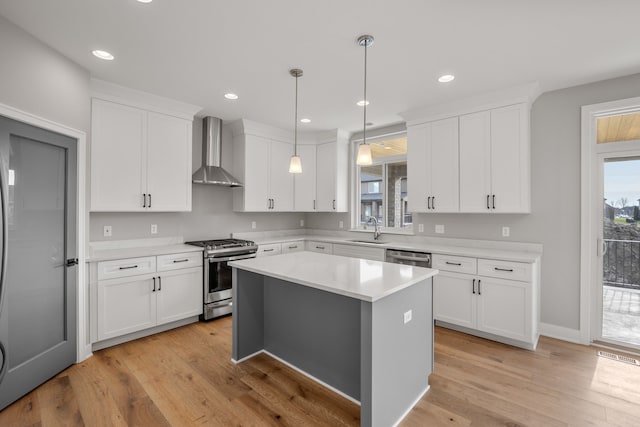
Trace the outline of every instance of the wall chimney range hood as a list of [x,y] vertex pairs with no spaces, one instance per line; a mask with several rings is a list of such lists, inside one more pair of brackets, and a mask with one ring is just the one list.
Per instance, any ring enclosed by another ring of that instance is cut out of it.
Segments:
[[233,176],[221,167],[222,120],[218,118],[208,116],[203,118],[203,135],[202,166],[192,176],[193,183],[202,184],[207,184],[232,187],[239,187],[243,185]]

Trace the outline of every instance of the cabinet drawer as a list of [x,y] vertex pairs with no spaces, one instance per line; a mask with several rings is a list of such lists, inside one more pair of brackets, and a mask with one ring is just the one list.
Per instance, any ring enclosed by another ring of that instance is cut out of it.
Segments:
[[108,261],[98,262],[98,280],[110,279],[152,273],[156,271],[156,259],[155,255],[150,257],[142,257]]
[[356,258],[366,259],[370,260],[383,261],[385,260],[385,250],[381,248],[364,247],[362,246],[343,244],[333,244],[333,254],[338,255]]
[[273,244],[259,245],[256,256],[268,256],[280,254],[282,252],[281,245],[282,244],[276,243],[278,244]]
[[505,261],[482,259],[478,259],[478,275],[522,281],[532,281],[532,266],[528,263]]
[[333,245],[330,243],[314,241],[307,241],[306,244],[306,250],[315,252],[319,252],[331,254],[333,253]]
[[468,274],[476,274],[477,266],[477,262],[476,258],[465,257],[450,255],[446,255],[434,254],[432,258],[432,268],[444,271],[463,273]]
[[297,241],[293,242],[288,242],[282,243],[282,253],[287,253],[291,252],[304,251],[304,241]]
[[203,256],[202,252],[189,252],[185,253],[162,255],[157,257],[157,271],[160,272],[202,266],[203,262]]

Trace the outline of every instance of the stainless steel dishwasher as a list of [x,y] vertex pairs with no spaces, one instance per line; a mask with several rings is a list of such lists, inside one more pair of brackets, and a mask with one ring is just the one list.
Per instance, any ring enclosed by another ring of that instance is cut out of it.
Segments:
[[431,253],[419,251],[413,251],[390,249],[386,249],[386,262],[416,266],[430,268],[432,264],[431,259]]

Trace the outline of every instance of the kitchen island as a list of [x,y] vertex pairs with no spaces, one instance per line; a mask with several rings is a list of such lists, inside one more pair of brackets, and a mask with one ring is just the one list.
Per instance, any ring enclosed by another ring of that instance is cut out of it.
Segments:
[[229,262],[233,272],[233,361],[238,363],[264,351],[361,405],[361,426],[391,426],[400,421],[428,389],[428,378],[433,366],[432,278],[438,270],[309,252],[296,252],[276,256]]

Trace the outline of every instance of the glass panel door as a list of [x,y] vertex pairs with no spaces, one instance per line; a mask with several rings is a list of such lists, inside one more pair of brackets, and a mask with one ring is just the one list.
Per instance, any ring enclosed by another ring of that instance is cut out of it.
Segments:
[[67,265],[67,260],[76,258],[76,140],[0,116],[0,184],[2,204],[2,254],[4,258],[2,266],[0,312],[0,341],[4,350],[4,360],[0,381],[0,409],[6,406],[76,361],[76,268]]
[[640,346],[640,175],[640,157],[617,157],[604,159],[603,170],[604,186],[602,280],[602,339],[628,346]]

